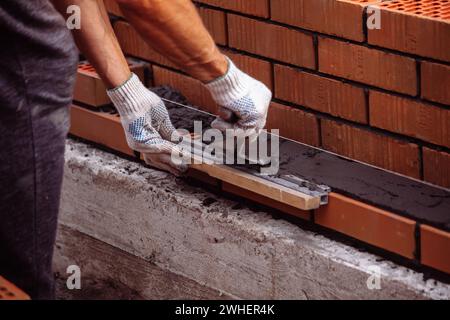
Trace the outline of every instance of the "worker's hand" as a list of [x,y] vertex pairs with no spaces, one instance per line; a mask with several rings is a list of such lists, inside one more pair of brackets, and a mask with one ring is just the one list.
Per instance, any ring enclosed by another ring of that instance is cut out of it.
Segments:
[[206,84],[206,85],[215,101],[222,107],[219,113],[220,117],[211,124],[215,128],[221,130],[231,129],[242,130],[246,135],[250,135],[254,133],[258,134],[265,126],[268,110],[272,96],[271,92],[264,84],[248,75],[237,68],[231,60],[227,58],[229,65],[227,73],[223,76]]
[[108,95],[119,112],[126,135],[128,145],[134,150],[142,153],[146,163],[157,168],[170,172],[177,175],[187,170],[186,164],[175,164],[171,157],[172,152],[180,152],[181,149],[171,141],[178,140],[179,136],[176,130],[172,124],[167,110],[164,103],[157,95],[146,88],[135,74],[132,74],[131,78],[122,85],[114,89],[108,90]]

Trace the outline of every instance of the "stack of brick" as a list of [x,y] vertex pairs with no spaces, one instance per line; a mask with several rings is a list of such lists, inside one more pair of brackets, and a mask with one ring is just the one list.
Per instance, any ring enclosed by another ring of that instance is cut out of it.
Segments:
[[[353,0],[197,0],[196,4],[206,26],[221,49],[234,60],[240,68],[262,81],[274,91],[274,97],[268,119],[268,128],[280,129],[283,136],[402,174],[446,187],[450,186],[450,0],[401,0],[389,1]],[[330,194],[330,204],[308,213],[267,199],[255,193],[201,175],[200,178],[227,192],[246,197],[364,242],[444,272],[450,273],[450,235],[448,228],[440,229],[366,203],[335,193]],[[163,56],[148,46],[126,20],[113,0],[105,0],[109,12],[118,18],[113,19],[113,27],[124,52],[129,56],[143,60],[148,64],[138,67],[149,69],[152,76],[147,85],[170,85],[176,88],[191,102],[207,111],[215,112],[217,107],[202,84],[185,74]],[[101,80],[82,62],[79,71],[79,82],[87,73],[91,79],[78,86],[75,99],[79,105],[72,108],[72,134],[90,140],[131,156],[133,152],[127,147],[117,114],[106,113],[103,106],[109,103],[100,93]],[[381,10],[381,29],[369,30],[366,25],[368,10],[373,6]],[[84,89],[91,90],[89,101],[78,94]]]

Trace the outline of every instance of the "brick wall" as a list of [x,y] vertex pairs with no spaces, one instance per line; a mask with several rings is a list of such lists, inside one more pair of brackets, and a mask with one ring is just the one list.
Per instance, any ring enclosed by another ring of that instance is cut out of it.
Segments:
[[[450,3],[445,0],[379,2],[367,0],[198,0],[199,12],[219,47],[242,69],[262,81],[275,92],[268,116],[267,128],[278,128],[283,136],[442,186],[450,187],[450,71],[449,44]],[[450,274],[450,231],[448,225],[440,225],[409,213],[361,198],[355,199],[349,194],[331,193],[328,205],[312,211],[304,211],[229,183],[218,180],[199,171],[191,170],[188,175],[211,186],[306,220],[320,229],[330,229],[358,241],[415,261],[414,265],[426,266]],[[111,107],[102,82],[88,62],[80,62],[74,98],[75,104],[71,109],[71,134],[136,159],[141,157],[127,146],[119,116]],[[217,107],[201,83],[179,71],[177,67],[146,44],[128,23],[113,0],[105,0],[110,13],[117,17],[112,19],[115,32],[128,59],[131,69],[150,85],[170,85],[176,88],[192,102],[209,112],[215,112]],[[367,30],[364,21],[368,4],[381,5],[382,27],[387,26],[389,30]],[[431,204],[426,217],[437,213],[430,208],[447,202],[442,198]],[[396,179],[404,179],[396,176],[390,183],[397,185]]]
[[[446,0],[399,0],[393,1],[361,0],[196,0],[199,12],[216,42],[242,69],[265,82],[274,92],[274,101],[268,124],[272,127],[279,126],[282,134],[290,138],[318,146],[352,158],[446,187],[450,186],[450,2]],[[210,112],[217,108],[199,82],[177,71],[175,66],[144,43],[130,25],[122,18],[113,24],[119,40],[126,54],[137,57],[152,63],[155,84],[171,84],[177,87],[192,101]],[[381,9],[381,29],[368,30],[366,23],[368,5]],[[106,0],[110,13],[122,16],[112,0]]]

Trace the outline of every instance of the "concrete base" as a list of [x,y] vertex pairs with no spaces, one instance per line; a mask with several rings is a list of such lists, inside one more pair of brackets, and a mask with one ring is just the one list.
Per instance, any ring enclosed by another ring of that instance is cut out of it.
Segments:
[[[57,274],[57,295],[59,299],[122,299],[126,300],[159,299],[230,299],[220,292],[201,285],[194,281],[160,268],[154,264],[65,226],[60,225],[56,249],[55,270]],[[75,264],[81,267],[81,290],[68,290],[66,282],[69,275],[66,272],[67,266]]]
[[[67,146],[65,176],[61,208],[61,224],[56,257],[56,264],[61,276],[65,277],[64,271],[68,264],[77,264],[89,279],[97,278],[124,285],[132,298],[213,298],[278,299],[450,299],[450,286],[433,280],[424,280],[423,275],[375,256],[304,230],[283,220],[274,220],[268,213],[232,208],[236,203],[220,198],[201,189],[186,185],[183,181],[163,172],[153,170],[83,144],[68,140]],[[369,289],[366,281],[377,277],[373,275],[374,269],[380,276],[380,289]],[[91,282],[84,282],[82,290],[91,290]]]

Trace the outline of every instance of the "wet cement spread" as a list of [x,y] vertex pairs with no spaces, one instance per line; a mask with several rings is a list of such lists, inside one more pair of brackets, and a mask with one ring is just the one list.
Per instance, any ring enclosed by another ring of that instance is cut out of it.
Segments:
[[[401,215],[445,230],[450,231],[450,190],[441,189],[427,184],[357,162],[285,139],[280,138],[280,168],[278,176],[291,174],[318,184],[328,185],[333,191],[375,206]],[[176,104],[166,103],[172,120],[176,128],[183,128],[192,132],[194,128],[193,121],[198,120],[202,121],[203,129],[209,128],[214,117]],[[172,101],[185,105],[192,106],[182,95],[169,87],[158,87],[153,90],[161,96]],[[248,169],[244,165],[243,169]]]

